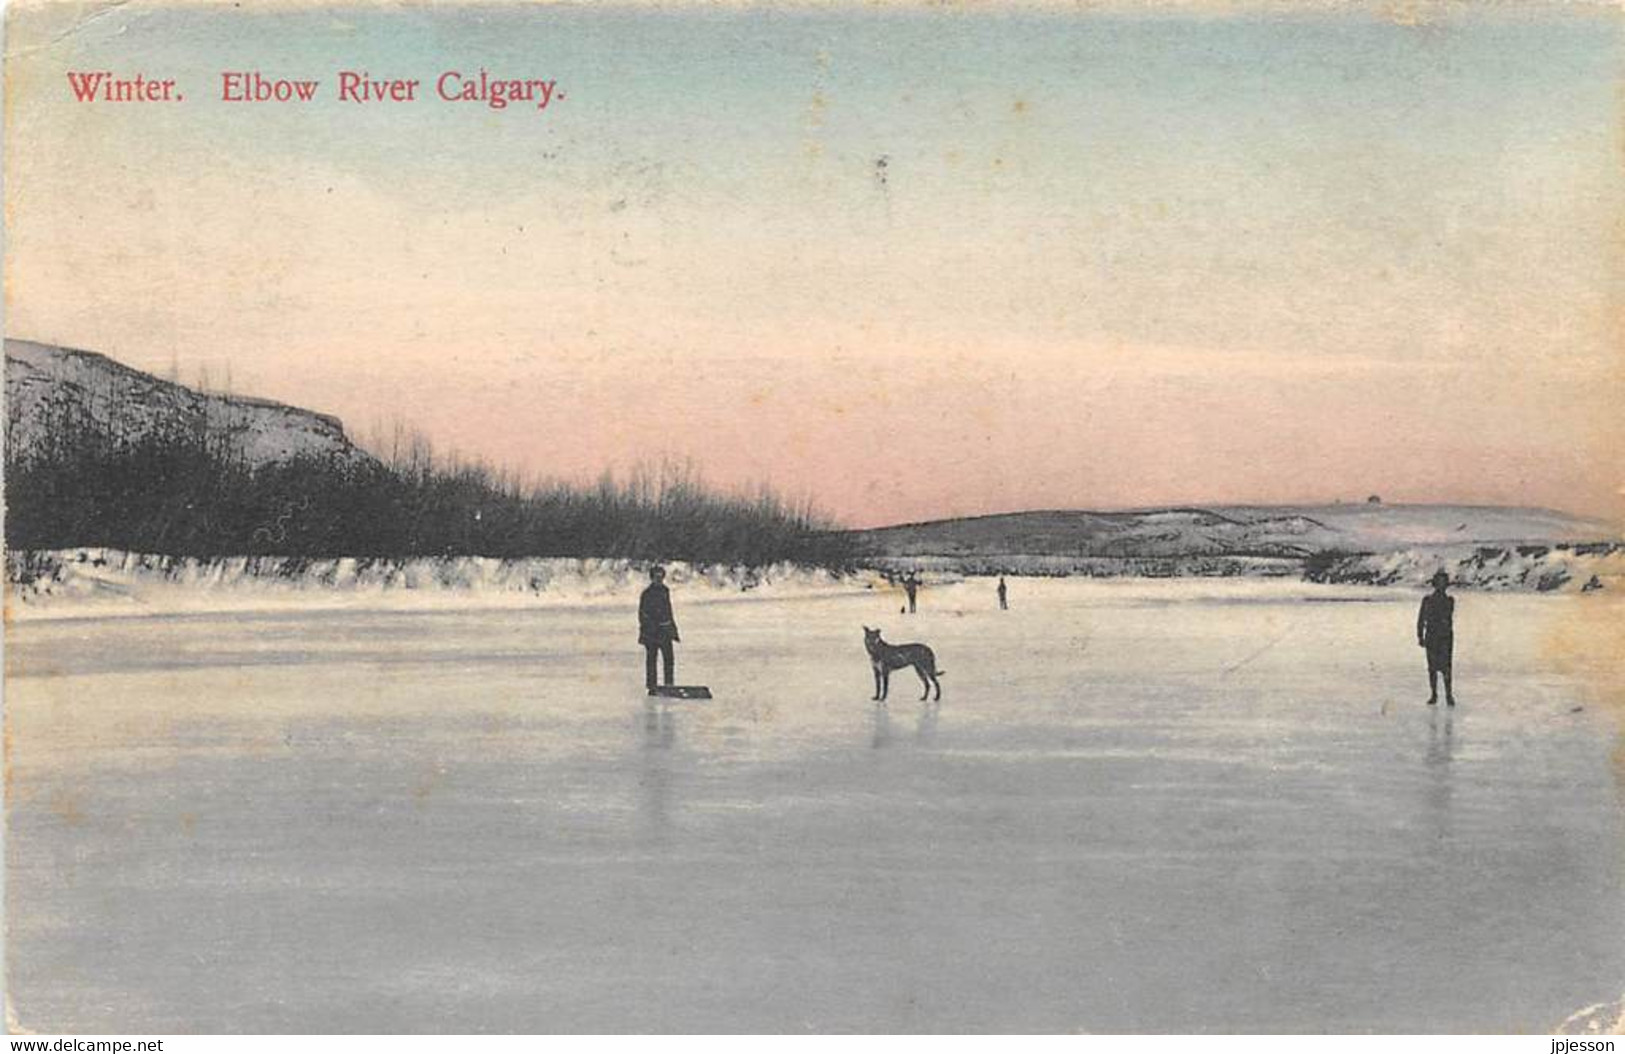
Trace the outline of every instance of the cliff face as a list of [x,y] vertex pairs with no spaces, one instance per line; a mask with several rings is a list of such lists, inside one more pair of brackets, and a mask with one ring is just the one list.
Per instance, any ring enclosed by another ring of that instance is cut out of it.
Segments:
[[373,458],[350,442],[338,418],[266,400],[201,392],[125,366],[99,354],[9,338],[4,341],[8,455],[24,458],[47,440],[55,422],[88,417],[104,425],[111,434],[131,443],[161,431],[202,431],[223,441],[232,452],[254,466],[285,461],[308,454],[356,464]]

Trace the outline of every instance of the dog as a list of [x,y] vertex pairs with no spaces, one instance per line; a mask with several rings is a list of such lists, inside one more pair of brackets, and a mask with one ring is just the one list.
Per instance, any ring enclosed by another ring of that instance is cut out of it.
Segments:
[[930,647],[917,643],[893,645],[882,640],[881,631],[864,626],[864,644],[870,657],[875,679],[874,701],[885,701],[889,692],[889,677],[892,670],[912,666],[921,679],[924,690],[921,701],[928,699],[935,689],[935,701],[941,700],[941,687],[938,678],[943,671],[937,668],[935,655]]

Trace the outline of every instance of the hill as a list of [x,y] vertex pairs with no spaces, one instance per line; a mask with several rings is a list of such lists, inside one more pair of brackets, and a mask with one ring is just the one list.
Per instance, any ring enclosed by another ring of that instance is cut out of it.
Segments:
[[252,468],[314,456],[354,465],[374,460],[349,440],[339,418],[263,399],[198,391],[126,366],[100,354],[29,341],[8,339],[4,343],[8,457],[26,460],[52,442],[91,430],[133,446],[158,436],[183,433],[209,436],[220,444],[224,456],[236,458]]
[[1618,583],[1625,574],[1625,545],[1613,526],[1547,509],[1485,506],[1352,504],[1323,506],[1231,506],[1165,508],[1107,512],[1045,511],[944,520],[852,532],[851,541],[861,560],[887,572],[922,571],[935,573],[1117,576],[1252,575],[1303,577],[1313,581],[1418,586],[1442,568],[1459,584],[1488,589],[1587,590]]
[[1546,509],[1484,506],[1352,504],[1321,506],[1231,506],[1160,508],[1124,511],[1036,511],[917,523],[852,532],[863,553],[878,558],[943,557],[984,560],[1011,557],[1153,559],[1193,557],[1240,557],[1302,559],[1319,554],[1384,552],[1421,546],[1534,545],[1615,541],[1620,533],[1609,525]]

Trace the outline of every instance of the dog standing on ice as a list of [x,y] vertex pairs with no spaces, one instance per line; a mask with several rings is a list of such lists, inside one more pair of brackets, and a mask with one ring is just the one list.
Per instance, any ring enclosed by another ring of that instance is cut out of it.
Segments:
[[942,671],[937,668],[934,653],[927,645],[916,643],[893,645],[883,641],[880,630],[864,626],[864,644],[870,657],[875,679],[875,701],[885,701],[889,692],[889,677],[892,670],[912,666],[921,679],[924,689],[921,700],[929,698],[935,688],[935,701],[941,701],[941,688],[938,679]]

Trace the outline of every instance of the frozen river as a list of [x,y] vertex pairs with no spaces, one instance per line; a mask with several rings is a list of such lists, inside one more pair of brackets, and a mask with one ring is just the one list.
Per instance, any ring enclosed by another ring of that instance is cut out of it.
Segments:
[[[1461,596],[1457,610],[1458,710],[1429,709],[1411,592],[1316,590],[1298,583],[1012,582],[1013,611],[999,613],[985,581],[925,591],[919,616],[900,617],[895,596],[872,593],[706,602],[678,593],[680,679],[711,684],[715,701],[647,707],[632,605],[425,613],[352,612],[25,621],[7,631],[9,1011],[23,1028],[56,1031],[1017,1031],[1550,1030],[1575,1010],[1625,992],[1625,851],[1617,715],[1554,650],[1555,626],[1584,627],[1597,597]],[[941,707],[922,707],[912,673],[896,674],[889,708],[875,707],[860,625],[933,645],[944,671]]]

